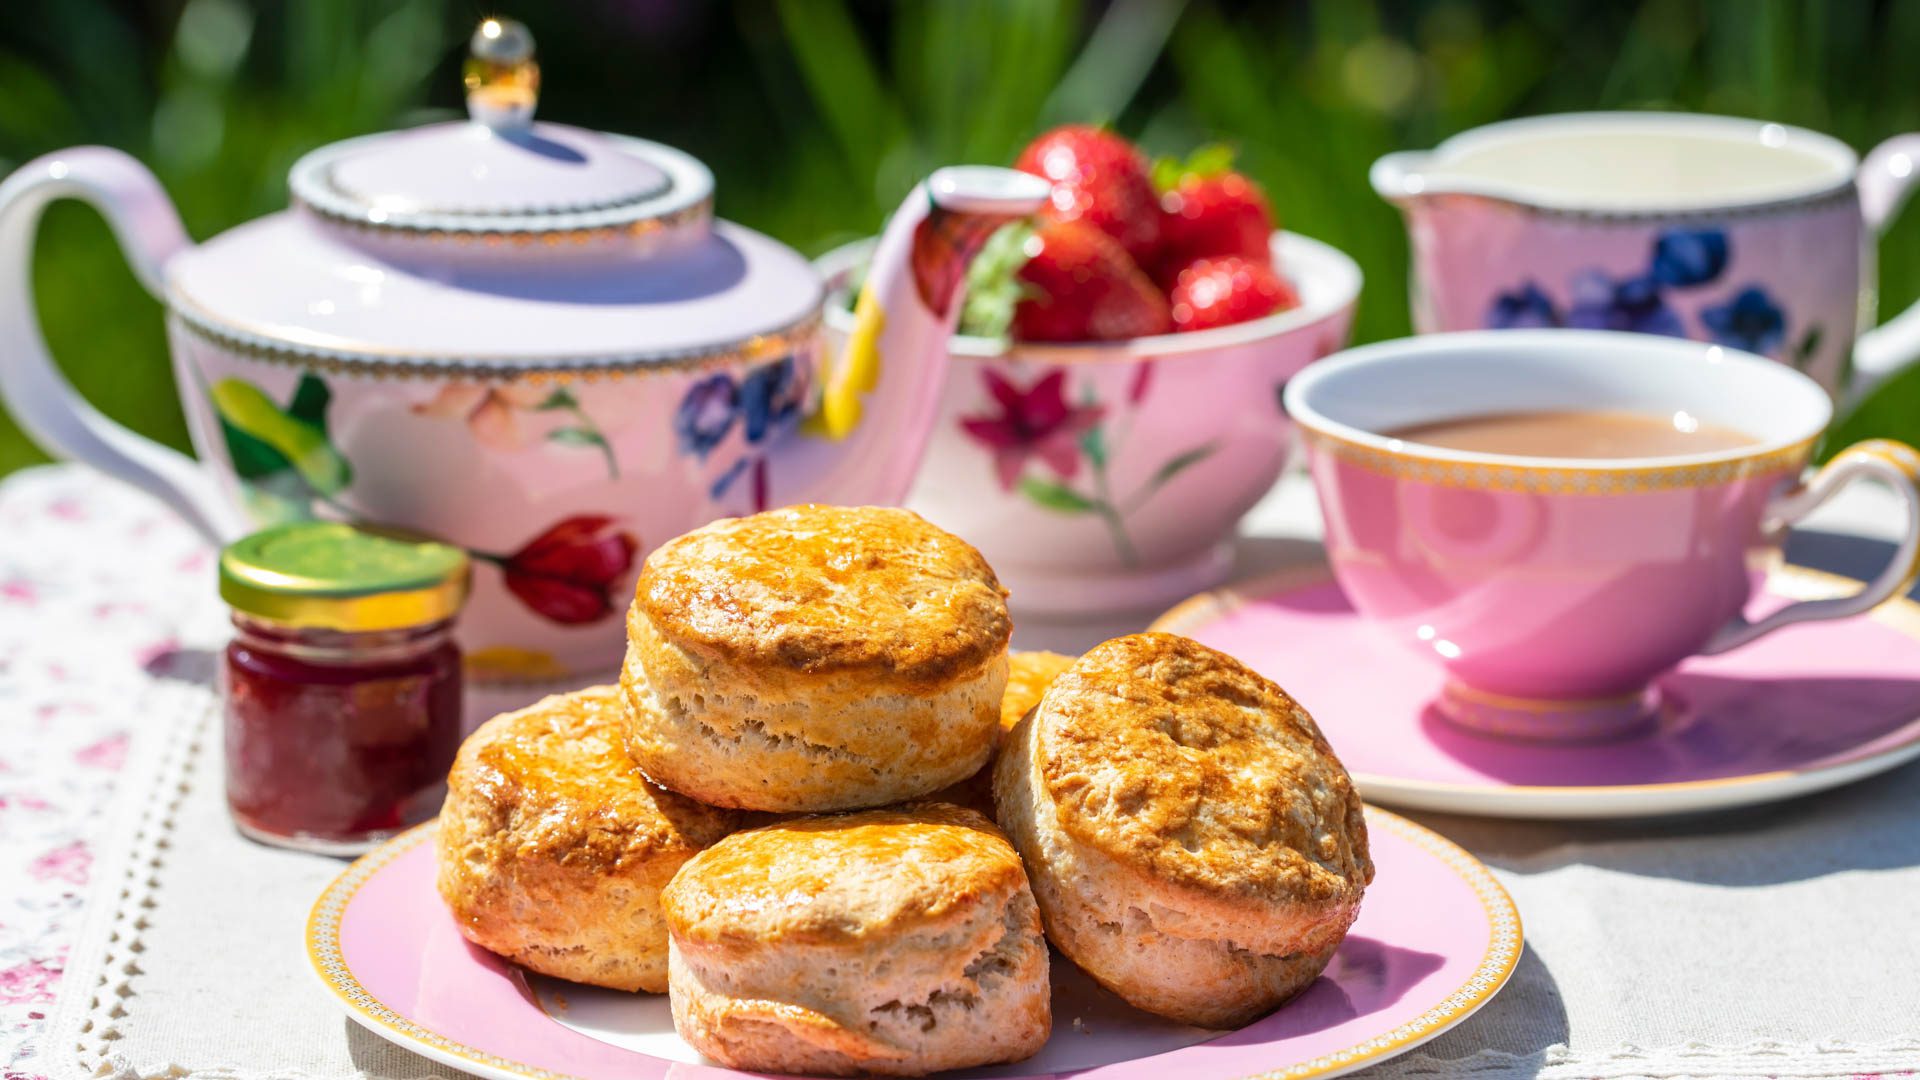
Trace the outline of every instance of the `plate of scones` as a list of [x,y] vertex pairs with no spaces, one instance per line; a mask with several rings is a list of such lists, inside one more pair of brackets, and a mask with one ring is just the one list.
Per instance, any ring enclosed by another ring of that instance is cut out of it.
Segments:
[[1362,803],[1346,770],[1303,705],[1231,656],[1179,635],[1149,632],[1112,639],[1077,657],[1011,651],[1005,589],[972,546],[903,509],[801,506],[712,523],[654,550],[639,576],[619,683],[555,695],[482,724],[459,750],[441,815],[352,864],[316,901],[305,934],[312,966],[352,1018],[381,1036],[455,1068],[494,1078],[640,1080],[751,1075],[1085,1077],[1102,1080],[1337,1075],[1403,1052],[1464,1020],[1500,990],[1520,957],[1522,929],[1511,899],[1482,864],[1432,831]]

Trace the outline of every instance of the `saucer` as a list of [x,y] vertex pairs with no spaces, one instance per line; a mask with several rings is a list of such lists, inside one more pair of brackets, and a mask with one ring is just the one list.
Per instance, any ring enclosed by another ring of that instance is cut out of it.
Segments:
[[[1519,818],[1606,819],[1709,811],[1785,799],[1850,783],[1920,757],[1920,604],[1901,598],[1853,619],[1796,624],[1722,656],[1691,658],[1656,682],[1663,705],[1657,723],[1641,734],[1608,742],[1557,745],[1516,741],[1466,730],[1445,720],[1431,706],[1445,682],[1440,669],[1384,639],[1354,611],[1324,565],[1302,568],[1194,597],[1161,617],[1152,628],[1187,635],[1240,658],[1283,686],[1314,715],[1369,801],[1411,809]],[[1795,566],[1774,573],[1751,607],[1760,612],[1794,600],[1850,594],[1861,583]]]

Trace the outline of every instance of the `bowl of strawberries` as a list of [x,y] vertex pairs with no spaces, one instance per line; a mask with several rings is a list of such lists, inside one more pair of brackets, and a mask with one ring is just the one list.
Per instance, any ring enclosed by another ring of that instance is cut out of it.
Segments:
[[[1236,523],[1278,480],[1293,438],[1279,395],[1287,380],[1309,363],[1345,347],[1362,278],[1354,260],[1329,245],[1277,228],[1271,204],[1258,185],[1232,168],[1230,152],[1209,146],[1183,161],[1150,162],[1134,144],[1103,128],[1072,124],[1046,132],[1026,147],[1014,166],[1052,181],[1050,202],[1035,219],[1006,226],[989,238],[968,269],[963,313],[929,449],[908,505],[977,545],[1006,582],[1014,608],[1029,614],[1077,615],[1154,609],[1218,583],[1231,570]],[[827,305],[828,342],[836,347],[854,323],[846,297],[872,246],[864,240],[829,253],[817,265],[840,300]]]

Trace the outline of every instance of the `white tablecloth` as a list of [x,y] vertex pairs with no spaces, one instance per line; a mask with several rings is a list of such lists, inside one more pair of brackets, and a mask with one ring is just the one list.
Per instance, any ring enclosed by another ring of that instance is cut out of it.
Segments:
[[[31,470],[0,484],[0,1056],[6,1076],[416,1077],[445,1071],[379,1043],[337,1015],[297,962],[299,929],[312,893],[339,868],[334,861],[262,850],[236,840],[218,816],[217,779],[201,774],[182,788],[172,778],[209,703],[210,651],[224,635],[208,552],[152,502],[74,468]],[[1841,791],[1751,811],[1695,819],[1570,826],[1419,816],[1485,858],[1521,904],[1529,949],[1510,987],[1473,1020],[1376,1074],[1579,1077],[1724,1075],[1847,1076],[1920,1070],[1920,765]],[[1890,501],[1859,491],[1814,520],[1792,549],[1798,561],[1860,577],[1877,568],[1892,517]],[[1317,526],[1309,491],[1293,477],[1252,516],[1241,569],[1249,575],[1306,555]],[[1024,621],[1017,644],[1077,648],[1130,625],[1045,625]]]

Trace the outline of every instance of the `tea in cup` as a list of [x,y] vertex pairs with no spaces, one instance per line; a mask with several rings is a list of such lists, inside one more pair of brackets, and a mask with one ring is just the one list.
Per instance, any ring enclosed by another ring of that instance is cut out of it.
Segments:
[[[1634,731],[1654,713],[1653,678],[1690,656],[1730,650],[1792,623],[1857,615],[1908,589],[1920,575],[1920,452],[1881,439],[1847,448],[1805,482],[1801,475],[1832,414],[1828,394],[1811,378],[1758,356],[1715,345],[1618,332],[1551,330],[1440,334],[1355,348],[1307,369],[1287,386],[1284,403],[1303,434],[1326,525],[1326,546],[1334,572],[1356,609],[1390,638],[1433,659],[1449,676],[1437,706],[1453,722],[1484,731],[1546,739],[1592,739]],[[1890,567],[1854,597],[1796,603],[1749,621],[1742,609],[1779,556],[1786,529],[1841,488],[1867,476],[1893,485],[1907,504],[1907,532]]]

